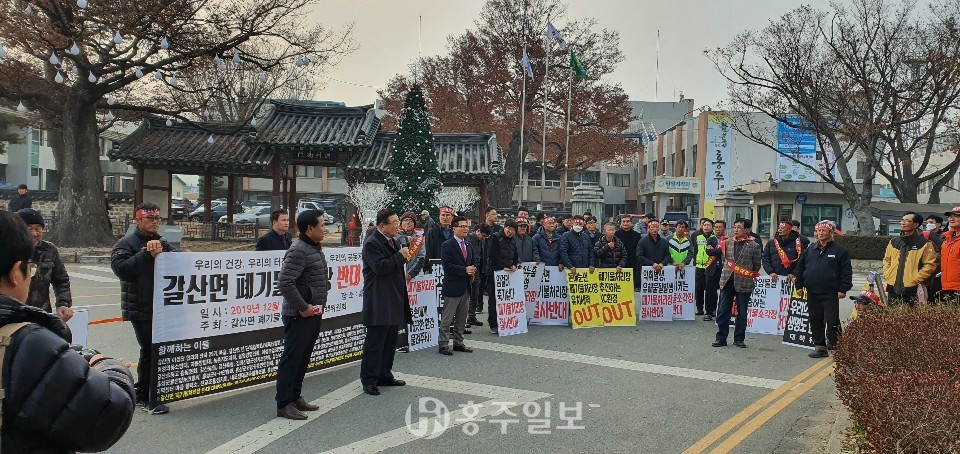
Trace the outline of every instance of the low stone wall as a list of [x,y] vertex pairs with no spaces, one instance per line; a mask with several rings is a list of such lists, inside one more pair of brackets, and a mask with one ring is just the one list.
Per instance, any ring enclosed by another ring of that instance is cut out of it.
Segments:
[[882,273],[883,269],[883,264],[881,260],[852,260],[852,267],[855,274],[865,274],[871,271]]
[[[116,193],[110,195],[110,217],[115,223],[128,217],[132,218],[134,205],[133,200],[134,197],[132,193]],[[43,215],[45,219],[49,219],[53,217],[57,207],[58,199],[58,193],[51,191],[31,191],[32,201],[32,207]],[[17,196],[17,190],[0,190],[0,209],[7,209],[12,198]]]

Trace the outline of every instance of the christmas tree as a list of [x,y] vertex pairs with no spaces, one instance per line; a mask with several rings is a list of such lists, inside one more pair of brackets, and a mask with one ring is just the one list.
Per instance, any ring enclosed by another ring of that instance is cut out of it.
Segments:
[[388,191],[396,195],[390,207],[398,213],[410,212],[417,213],[425,209],[434,213],[438,210],[434,203],[435,197],[441,186],[434,142],[422,92],[419,86],[414,85],[408,93],[406,97],[385,185]]

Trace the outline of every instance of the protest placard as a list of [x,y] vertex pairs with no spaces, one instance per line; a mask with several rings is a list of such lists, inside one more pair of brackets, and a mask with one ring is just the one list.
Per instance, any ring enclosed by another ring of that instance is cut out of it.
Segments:
[[408,351],[413,351],[439,346],[438,309],[435,280],[431,274],[418,276],[407,283],[408,296],[414,322],[408,326]]
[[568,293],[567,272],[558,270],[555,266],[544,266],[543,271],[543,277],[537,297],[534,313],[530,323],[541,325],[569,325],[569,300]]
[[595,278],[591,280],[591,273],[585,269],[579,269],[576,274],[567,273],[570,304],[570,313],[573,329],[604,326],[600,311],[601,303],[599,297],[599,284]]
[[504,336],[527,333],[527,319],[525,311],[524,278],[524,274],[519,271],[495,271],[493,276],[499,336]]
[[791,299],[786,325],[782,340],[783,344],[812,349],[813,347],[812,331],[809,321],[809,309],[805,289],[794,289]]
[[518,270],[523,272],[524,276],[525,308],[528,322],[532,319],[536,308],[536,303],[543,277],[544,264],[533,262],[522,262]]
[[72,334],[72,344],[86,347],[88,343],[89,313],[88,309],[75,309],[73,317],[66,323]]
[[755,281],[755,286],[747,306],[747,324],[746,331],[751,333],[768,334],[778,334],[782,287],[786,283],[786,279],[782,277],[775,282],[768,275],[758,277]]
[[674,301],[673,308],[672,320],[695,320],[695,270],[692,266],[683,270],[675,269],[675,284],[674,293],[676,300]]
[[639,312],[640,320],[655,321],[673,321],[674,303],[676,299],[674,295],[676,276],[676,269],[671,266],[664,267],[661,271],[657,271],[651,266],[645,266],[641,268],[640,293],[640,308]]
[[[281,314],[282,297],[276,287],[285,251],[194,253],[161,253],[155,263],[151,375],[154,384],[150,400],[153,405],[231,390],[269,381],[275,379],[277,362],[282,351],[283,332]],[[360,248],[325,248],[332,286],[323,313],[322,329],[311,356],[308,370],[315,370],[357,360],[361,355],[365,329],[361,323],[362,283]]]
[[588,277],[591,283],[596,280],[598,286],[598,297],[601,304],[602,319],[605,326],[636,326],[636,315],[634,298],[633,269],[623,269],[619,272],[614,268],[598,269]]

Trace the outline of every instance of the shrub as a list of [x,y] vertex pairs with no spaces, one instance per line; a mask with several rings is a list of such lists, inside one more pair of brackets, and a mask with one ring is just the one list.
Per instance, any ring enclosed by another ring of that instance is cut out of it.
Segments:
[[850,235],[836,235],[834,238],[835,242],[848,250],[852,259],[869,260],[882,260],[887,246],[890,241],[891,237],[887,236],[872,236]]
[[922,310],[892,310],[885,313],[866,314],[853,322],[843,333],[835,358],[837,363],[835,378],[839,397],[866,431],[865,440],[867,446],[879,452],[960,452],[960,312],[955,308],[926,308]]

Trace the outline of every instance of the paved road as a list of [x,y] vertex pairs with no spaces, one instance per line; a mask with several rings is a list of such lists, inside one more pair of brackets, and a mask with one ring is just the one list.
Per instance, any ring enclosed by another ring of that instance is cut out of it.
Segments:
[[[384,388],[382,396],[372,397],[359,392],[358,365],[348,365],[308,376],[303,395],[322,406],[306,423],[291,422],[274,417],[273,387],[265,386],[172,404],[169,415],[149,416],[139,411],[125,437],[109,452],[130,453],[262,452],[267,453],[374,452],[683,452],[714,432],[706,446],[727,441],[732,452],[795,452],[823,445],[822,432],[811,429],[835,390],[828,374],[831,362],[807,359],[807,350],[782,345],[776,336],[747,334],[747,349],[709,347],[716,329],[712,322],[642,322],[638,327],[573,330],[562,327],[532,326],[529,334],[499,338],[477,328],[466,342],[477,350],[472,354],[439,355],[432,349],[397,356],[395,371],[410,384],[403,388]],[[88,307],[91,321],[119,317],[119,285],[107,266],[70,265],[76,307]],[[90,347],[135,362],[138,347],[129,324],[118,322],[90,326]],[[406,429],[406,411],[413,422],[435,416],[438,401],[445,406],[452,425],[443,431],[419,439]],[[849,314],[851,304],[845,300],[840,313]],[[517,416],[488,414],[502,411],[504,407]],[[475,421],[461,422],[465,415],[474,415]],[[856,277],[855,288],[862,286],[863,276]],[[726,422],[733,430],[715,430]],[[581,428],[559,429],[567,423]]]

